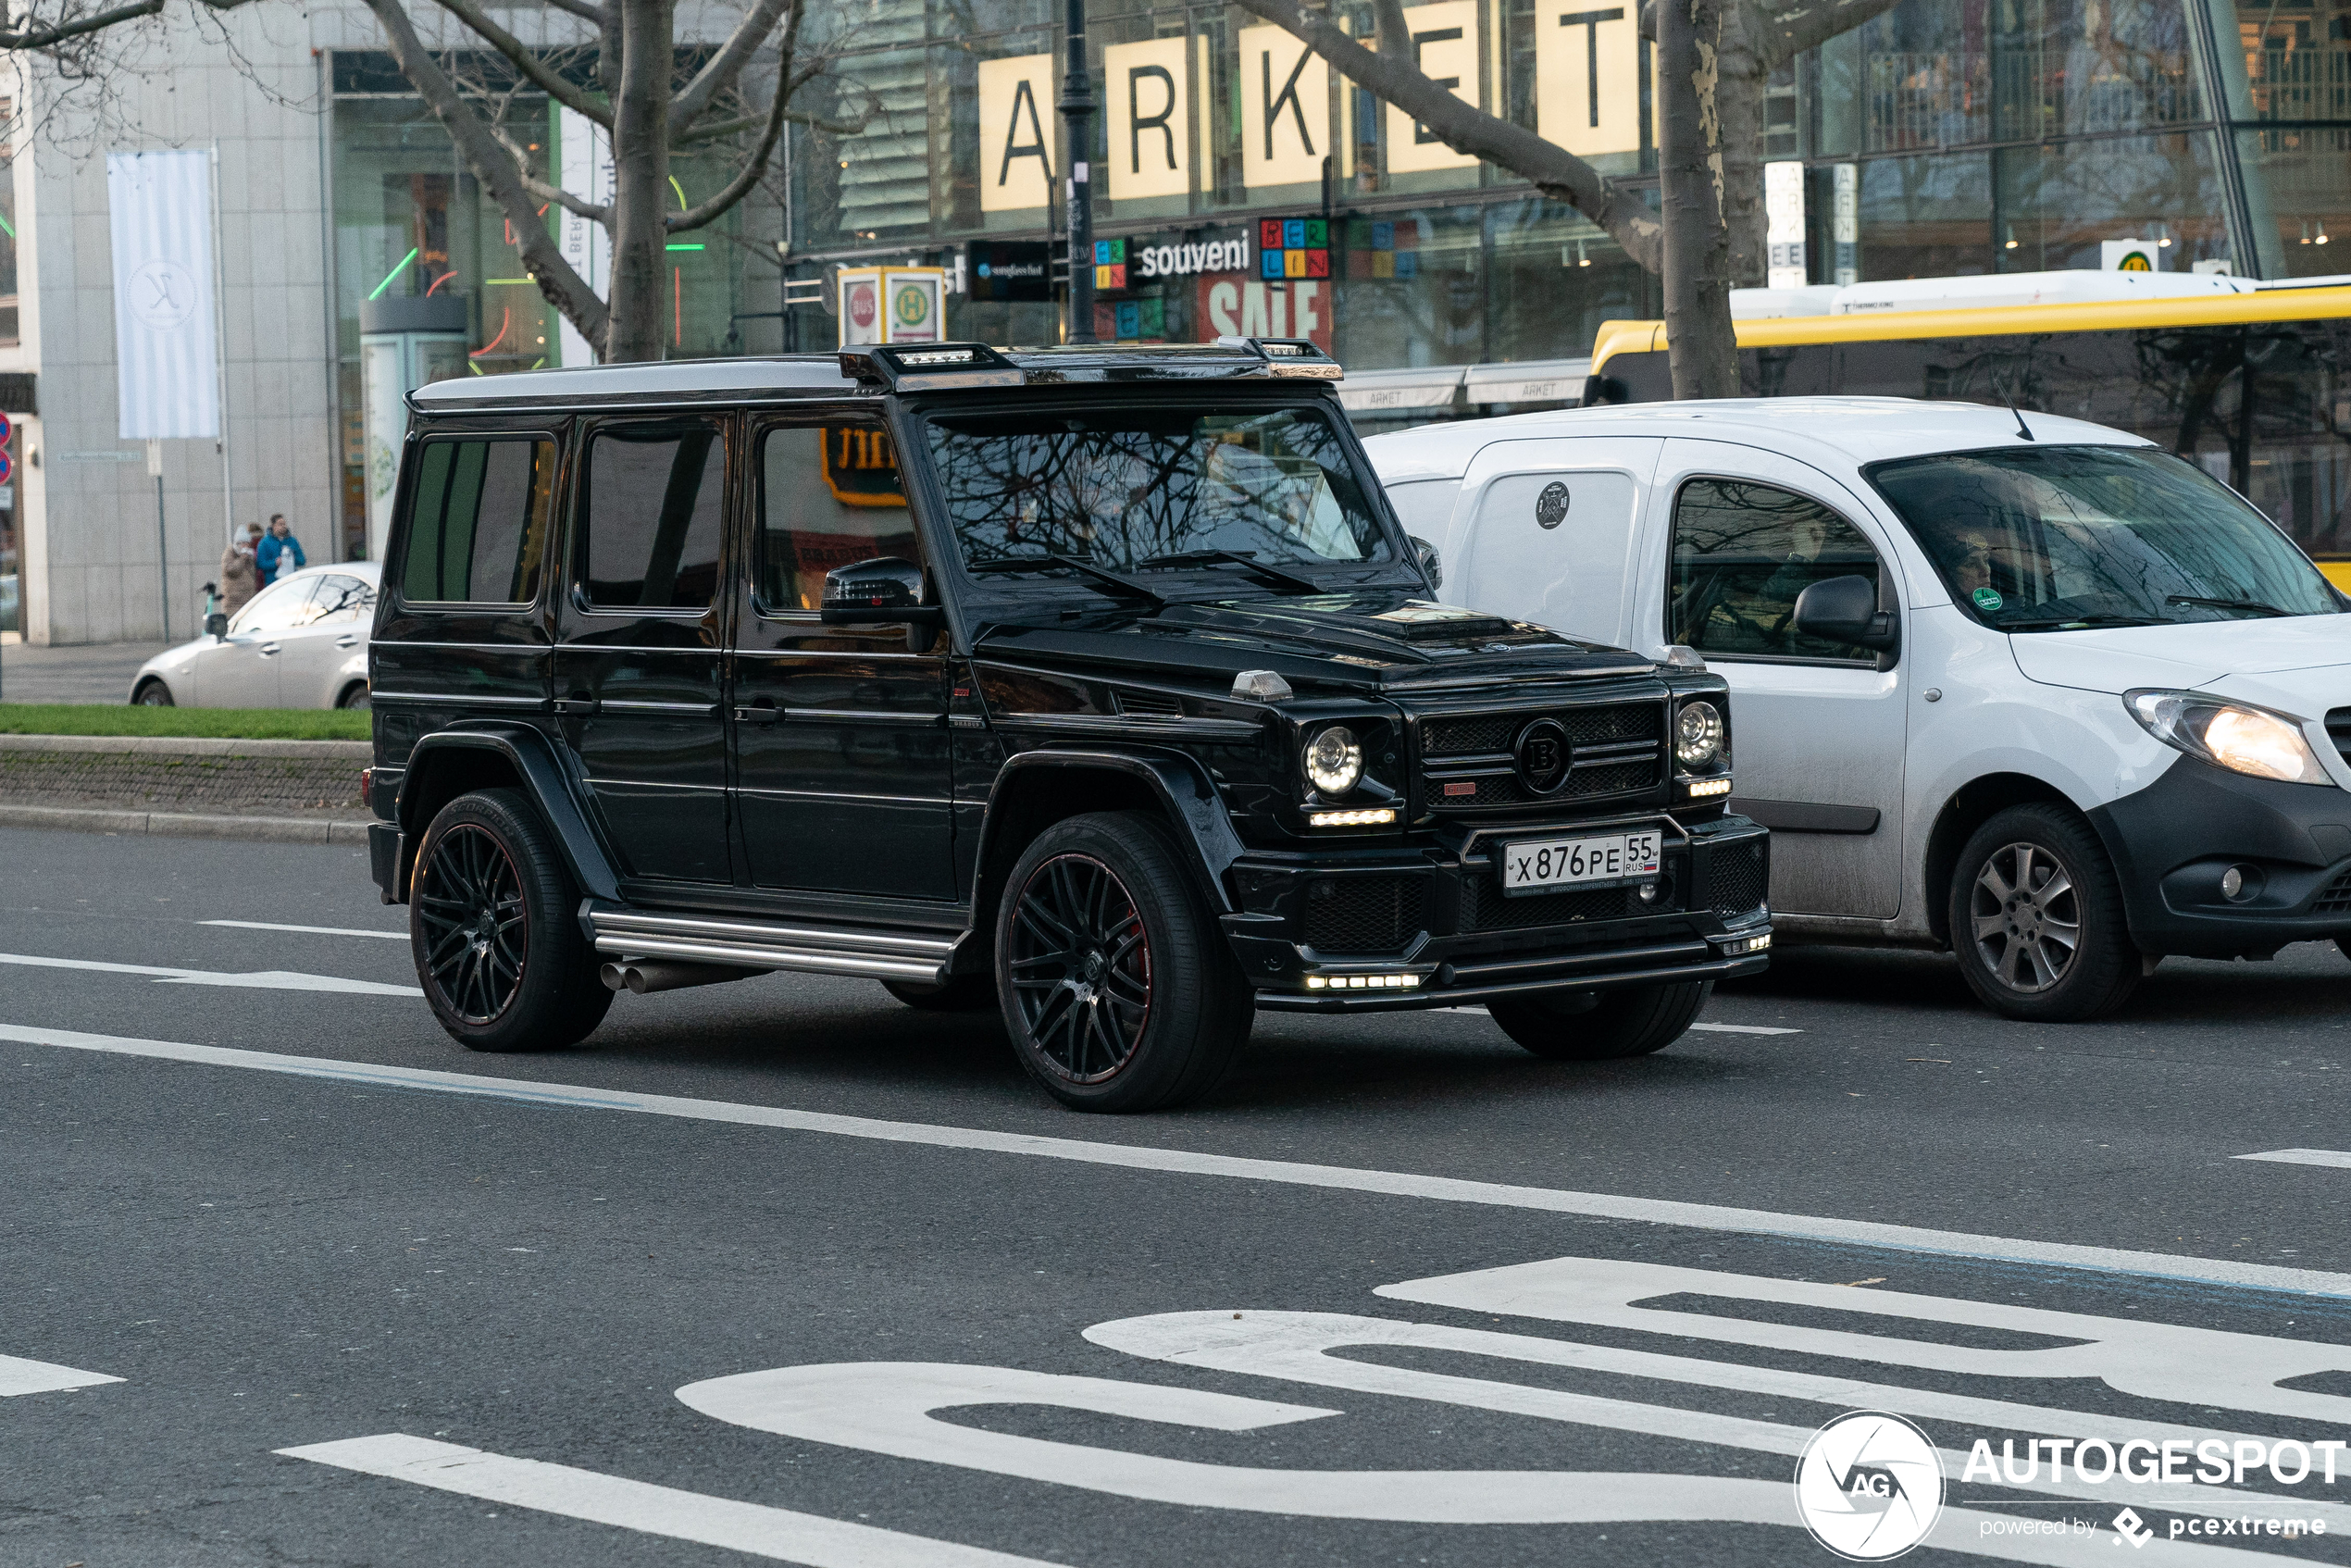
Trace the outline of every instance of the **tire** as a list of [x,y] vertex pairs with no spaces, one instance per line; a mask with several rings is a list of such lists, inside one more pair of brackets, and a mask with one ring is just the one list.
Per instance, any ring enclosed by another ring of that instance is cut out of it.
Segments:
[[1157,818],[1138,812],[1081,815],[1051,826],[1027,847],[1007,878],[997,915],[993,961],[1004,1023],[1020,1063],[1048,1093],[1073,1109],[1111,1113],[1160,1109],[1193,1101],[1216,1087],[1247,1042],[1253,1013],[1253,997],[1168,830]]
[[599,960],[573,917],[580,896],[529,797],[515,789],[494,789],[462,795],[444,806],[429,827],[419,848],[411,893],[411,944],[419,982],[442,1028],[464,1046],[481,1052],[563,1049],[587,1037],[603,1018],[614,998],[598,978]]
[[2144,977],[2144,959],[2130,937],[2117,877],[2088,824],[2066,807],[2039,803],[2004,809],[1978,828],[1961,851],[1948,894],[1949,929],[1961,973],[1981,1001],[2005,1017],[2031,1022],[2081,1022],[2098,1017],[2123,1004]]
[[1489,1002],[1489,1014],[1516,1043],[1533,1054],[1553,1061],[1590,1061],[1620,1059],[1655,1053],[1682,1037],[1701,1012],[1713,989],[1711,980],[1643,986],[1604,990],[1548,992]]
[[132,705],[168,707],[176,705],[172,693],[165,682],[156,678],[149,678],[138,687],[131,699]]
[[940,986],[920,986],[896,981],[882,981],[885,989],[897,1000],[917,1010],[946,1013],[989,1012],[998,1010],[998,993],[993,974],[955,976]]
[[371,706],[370,689],[364,683],[355,683],[339,694],[335,705],[339,710],[369,710]]

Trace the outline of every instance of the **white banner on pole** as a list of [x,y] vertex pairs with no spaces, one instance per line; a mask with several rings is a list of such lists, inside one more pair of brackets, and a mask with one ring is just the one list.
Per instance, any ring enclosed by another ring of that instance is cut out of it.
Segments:
[[[592,204],[608,205],[614,199],[616,177],[608,131],[568,107],[558,109],[557,147],[561,190]],[[566,261],[600,298],[609,299],[610,237],[604,225],[559,207],[559,247]],[[596,353],[567,318],[561,319],[559,363],[566,367],[597,364]]]
[[209,151],[193,150],[107,155],[120,439],[218,438],[220,433],[217,355],[214,251],[211,233]]

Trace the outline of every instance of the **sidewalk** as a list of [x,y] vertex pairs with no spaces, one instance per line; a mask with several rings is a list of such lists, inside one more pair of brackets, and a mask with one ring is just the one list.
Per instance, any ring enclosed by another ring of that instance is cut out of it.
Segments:
[[12,643],[0,647],[0,702],[40,703],[127,703],[131,678],[143,663],[176,644],[139,642],[47,647]]

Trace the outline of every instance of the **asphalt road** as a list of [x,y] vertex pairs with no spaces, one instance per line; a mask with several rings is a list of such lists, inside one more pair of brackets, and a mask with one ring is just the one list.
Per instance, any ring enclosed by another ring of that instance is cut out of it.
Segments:
[[[1816,1428],[1859,1408],[1901,1413],[1949,1455],[2012,1446],[2009,1472],[1954,1474],[1920,1563],[2351,1557],[2351,1163],[2244,1159],[2282,1151],[2350,1151],[2351,962],[2312,946],[2261,965],[2169,962],[2120,1018],[2088,1027],[2014,1027],[1975,1010],[1947,961],[1923,955],[1785,952],[1767,977],[1719,993],[1699,1029],[1657,1058],[1580,1067],[1528,1058],[1478,1012],[1260,1022],[1247,1064],[1207,1105],[1146,1119],[1074,1116],[1029,1088],[990,1021],[915,1014],[867,983],[784,976],[619,1002],[597,1036],[554,1056],[471,1057],[442,1037],[414,993],[402,911],[376,904],[359,851],[0,831],[0,1564],[185,1568],[218,1564],[1138,1564],[1834,1563],[1800,1525],[1789,1478]],[[1932,1480],[1847,1449],[1827,1529],[1899,1530],[1929,1507]],[[2181,1445],[2171,1480],[2025,1476],[2033,1437]],[[2332,1454],[2337,1480],[2283,1469],[2196,1482],[2195,1442]],[[2320,1520],[2326,1535],[2266,1535],[2268,1520]]]

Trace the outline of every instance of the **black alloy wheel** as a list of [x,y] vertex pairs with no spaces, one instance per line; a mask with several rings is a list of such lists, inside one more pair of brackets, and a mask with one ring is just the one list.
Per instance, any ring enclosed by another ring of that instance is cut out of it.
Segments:
[[2145,960],[2131,939],[2118,879],[2094,831],[2077,814],[2055,803],[2036,803],[2002,810],[1978,828],[1959,853],[1947,900],[1950,936],[1962,975],[1982,1001],[2004,1015],[2023,1021],[2071,1022],[2096,1018],[2122,1004],[2145,976]]
[[1005,1026],[1022,1064],[1047,1091],[1074,1109],[1113,1112],[1155,1109],[1193,1100],[1215,1087],[1246,1042],[1253,1012],[1253,996],[1175,838],[1158,816],[1124,811],[1078,816],[1053,825],[1028,845],[1005,882],[995,921],[995,979]]
[[421,960],[439,1002],[462,1023],[477,1027],[494,1024],[513,1003],[520,990],[529,961],[529,923],[520,887],[520,875],[504,846],[484,828],[462,822],[438,837],[414,892],[417,923],[426,936]]
[[1107,865],[1088,854],[1071,852],[1055,855],[1032,869],[1015,902],[1009,969],[1013,996],[1035,1051],[1073,1085],[1100,1084],[1125,1066],[1139,1047],[1150,1021],[1152,1002],[1151,945],[1134,897]]
[[428,1002],[445,1031],[469,1049],[492,1052],[552,1049],[573,1044],[595,1029],[614,1001],[596,975],[600,962],[574,916],[580,896],[529,796],[515,789],[493,789],[464,794],[442,807],[425,832],[409,890],[412,954]]

